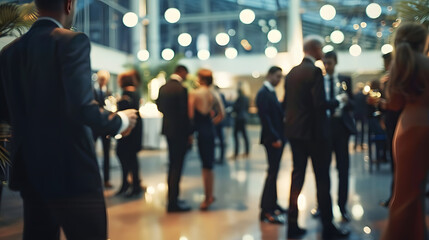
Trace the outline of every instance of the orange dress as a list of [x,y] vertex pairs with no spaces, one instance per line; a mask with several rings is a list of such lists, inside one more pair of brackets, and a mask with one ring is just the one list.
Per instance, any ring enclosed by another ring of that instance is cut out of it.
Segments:
[[427,239],[427,235],[425,221],[425,206],[426,178],[429,168],[429,85],[428,83],[425,92],[414,101],[410,102],[403,101],[404,107],[397,126],[393,144],[394,157],[396,166],[395,179],[395,187],[391,204],[388,225],[381,239],[384,240],[403,240],[407,239],[414,240],[422,240]]

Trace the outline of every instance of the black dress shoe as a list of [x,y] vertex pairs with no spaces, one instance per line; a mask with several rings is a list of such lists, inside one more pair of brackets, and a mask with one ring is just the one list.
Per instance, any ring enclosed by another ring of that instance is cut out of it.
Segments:
[[130,186],[128,185],[122,185],[120,189],[115,195],[116,196],[118,196],[126,193],[128,190]]
[[132,198],[136,197],[141,196],[144,191],[144,189],[140,186],[136,186],[138,187],[133,187],[133,188],[130,193],[125,194],[125,197],[128,198]]
[[306,234],[307,230],[299,227],[298,226],[297,224],[292,224],[288,226],[288,229],[287,234],[288,238],[300,238],[304,236]]
[[183,204],[178,203],[173,205],[168,205],[167,210],[167,212],[171,213],[180,212],[187,212],[191,210],[191,208],[185,204],[181,203]]
[[345,230],[341,230],[337,228],[333,225],[331,225],[327,227],[324,227],[322,235],[323,239],[326,240],[342,239],[347,238],[350,234],[350,232]]
[[342,222],[350,222],[351,220],[351,218],[347,211],[341,211],[342,218]]
[[276,215],[285,214],[289,211],[288,210],[283,208],[278,205],[277,206],[275,210]]
[[282,216],[277,215],[273,213],[261,212],[260,219],[261,222],[269,223],[274,224],[284,224],[285,222],[285,218]]

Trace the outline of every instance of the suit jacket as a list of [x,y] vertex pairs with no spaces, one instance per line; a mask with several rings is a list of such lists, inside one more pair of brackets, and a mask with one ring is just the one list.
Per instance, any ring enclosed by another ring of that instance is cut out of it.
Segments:
[[265,85],[258,91],[256,99],[256,103],[258,110],[258,114],[261,121],[262,127],[260,144],[271,144],[276,141],[280,140],[284,142],[283,132],[284,126],[283,120],[284,116],[282,107],[279,102],[275,94],[270,91]]
[[13,164],[10,182],[10,189],[24,191],[29,188],[46,198],[67,198],[102,192],[102,188],[91,129],[103,130],[109,134],[116,134],[121,126],[121,118],[108,112],[102,112],[94,98],[91,76],[90,55],[90,41],[86,35],[60,28],[54,23],[48,20],[40,20],[35,23],[27,33],[3,49],[0,55],[0,80],[3,89],[0,93],[0,98],[6,98],[8,109],[6,114],[2,111],[1,119],[9,118],[13,131],[11,157]]
[[163,120],[162,134],[163,134],[170,138],[178,138],[183,139],[191,134],[190,121],[188,115],[188,96],[187,89],[183,87],[181,83],[177,80],[171,79],[165,85],[160,88],[159,92],[159,96],[156,102],[159,110],[164,115]]
[[249,100],[246,96],[242,95],[240,95],[233,105],[233,111],[236,115],[235,119],[238,120],[247,120],[248,116],[249,104]]
[[110,91],[107,90],[104,94],[103,97],[100,93],[100,89],[98,88],[99,89],[94,88],[94,97],[95,99],[98,103],[101,109],[102,108],[105,106],[106,106],[105,101],[105,99],[112,95]]
[[355,102],[353,93],[352,92],[352,85],[351,83],[352,81],[350,77],[342,75],[338,75],[339,82],[341,83],[345,83],[347,89],[343,89],[346,94],[347,94],[349,99],[346,105],[342,110],[341,114],[341,118],[349,134],[356,134],[357,130],[356,131],[356,126],[353,114],[353,110],[355,106]]
[[324,78],[321,69],[315,66],[313,62],[305,57],[301,64],[293,68],[287,75],[285,81],[285,98],[283,102],[283,105],[285,109],[285,136],[288,138],[306,140],[325,140],[328,136],[327,125],[327,119],[326,110],[334,106],[338,106],[338,101],[327,102],[326,98],[324,84]]

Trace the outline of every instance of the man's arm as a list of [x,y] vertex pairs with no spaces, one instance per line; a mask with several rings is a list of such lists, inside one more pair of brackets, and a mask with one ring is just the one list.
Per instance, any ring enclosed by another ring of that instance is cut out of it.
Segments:
[[66,43],[64,51],[61,55],[61,71],[67,107],[67,111],[70,117],[82,124],[87,125],[98,132],[110,135],[115,135],[127,129],[133,121],[131,114],[122,112],[123,113],[115,114],[101,110],[94,98],[93,89],[91,82],[90,49],[90,43],[88,37],[83,34],[76,34],[70,41]]
[[269,105],[268,101],[267,100],[268,96],[265,95],[267,94],[258,94],[256,101],[256,103],[258,110],[258,114],[261,121],[263,127],[268,131],[270,136],[268,140],[269,142],[273,143],[281,139],[279,135],[274,128],[272,122],[272,120],[268,111]]

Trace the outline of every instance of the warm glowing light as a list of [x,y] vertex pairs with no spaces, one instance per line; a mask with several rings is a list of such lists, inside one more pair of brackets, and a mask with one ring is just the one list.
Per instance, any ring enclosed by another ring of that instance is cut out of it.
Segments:
[[282,38],[282,34],[279,30],[275,29],[274,29],[268,32],[268,40],[273,43],[279,43]]
[[130,27],[135,27],[137,25],[138,21],[138,17],[136,13],[132,12],[127,12],[129,13],[124,14],[123,18],[123,22],[125,26]]
[[153,194],[155,193],[155,188],[151,186],[149,186],[149,188],[148,186],[146,191],[148,192],[146,193]]
[[360,26],[362,27],[360,28],[366,28],[367,27],[367,23],[365,22],[361,22]]
[[248,234],[247,234],[243,236],[242,240],[254,240],[254,237],[252,235]]
[[175,8],[170,8],[166,10],[164,14],[164,18],[165,18],[167,22],[171,23],[175,23],[179,21],[181,16],[181,14],[179,10]]
[[356,44],[353,44],[349,49],[349,53],[353,56],[357,57],[358,56],[361,54],[362,50],[360,46]]
[[363,230],[366,234],[370,234],[372,232],[370,227],[366,226],[363,228]]
[[362,206],[359,204],[357,204],[353,206],[351,210],[352,215],[354,219],[358,221],[362,218],[364,214],[364,210]]
[[245,9],[240,12],[239,17],[240,21],[245,24],[251,24],[255,19],[255,14],[253,10],[249,9]]
[[382,10],[379,4],[375,3],[370,3],[366,8],[366,13],[369,18],[375,19],[379,17],[381,15],[382,11]]
[[198,58],[201,60],[206,60],[210,58],[210,52],[208,50],[204,49],[200,50],[199,50],[197,54]]
[[238,53],[237,49],[236,49],[232,47],[231,48],[227,48],[225,51],[225,56],[229,59],[235,59],[237,57]]
[[187,240],[189,239],[185,236],[182,236],[178,239],[181,240]]
[[269,58],[273,58],[277,55],[278,51],[275,47],[271,46],[269,48],[268,46],[265,50],[265,55]]
[[137,58],[141,61],[147,61],[149,59],[150,55],[150,53],[146,50],[140,50],[137,54]]
[[181,33],[178,37],[178,42],[181,46],[185,47],[189,46],[192,42],[192,36],[188,33]]
[[334,47],[331,45],[327,45],[323,47],[322,51],[325,53],[329,52],[334,50]]
[[228,44],[230,40],[230,38],[228,34],[224,33],[218,33],[216,36],[216,43],[221,46],[224,46]]
[[320,14],[321,18],[328,21],[334,19],[336,15],[336,10],[334,6],[327,4],[323,6],[322,6],[320,10]]
[[393,50],[393,46],[390,44],[384,44],[381,49],[382,54],[386,54],[392,52]]
[[214,75],[215,83],[219,88],[226,89],[224,88],[229,88],[231,87],[233,82],[231,73],[225,72],[214,72],[213,75]]
[[344,34],[339,30],[336,30],[332,32],[330,36],[332,42],[336,44],[339,44],[343,42],[345,37],[344,38]]
[[379,39],[380,38],[383,36],[382,32],[377,32],[376,35]]
[[359,24],[354,24],[353,27],[356,31],[357,30],[360,28]]
[[161,52],[161,54],[162,58],[167,61],[169,61],[173,59],[175,55],[174,51],[172,49],[168,48],[167,48],[165,49]]
[[259,78],[260,77],[260,73],[257,71],[253,71],[252,73],[252,77],[255,78]]

